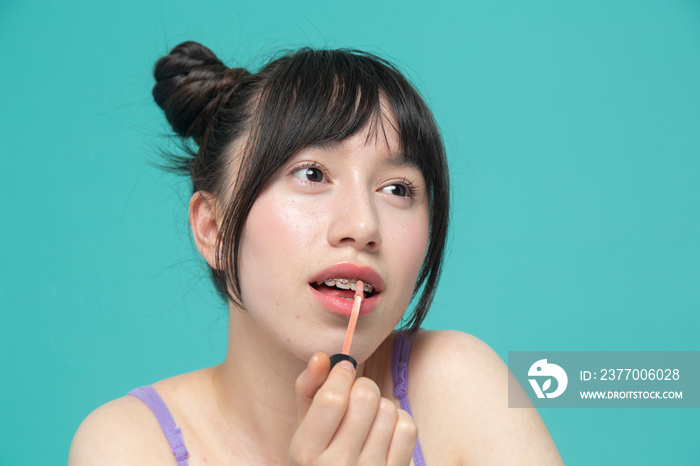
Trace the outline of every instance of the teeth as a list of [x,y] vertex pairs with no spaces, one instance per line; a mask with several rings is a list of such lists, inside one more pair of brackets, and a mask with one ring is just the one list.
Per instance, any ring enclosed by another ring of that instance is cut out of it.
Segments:
[[350,289],[351,287],[350,283],[345,279],[336,279],[335,282],[337,287],[341,289]]
[[[337,278],[333,279],[326,279],[322,281],[317,281],[318,285],[324,284],[327,286],[332,287],[334,286],[341,289],[350,289],[354,291],[356,290],[357,279]],[[364,283],[363,289],[365,293],[373,292],[373,286],[367,283]]]

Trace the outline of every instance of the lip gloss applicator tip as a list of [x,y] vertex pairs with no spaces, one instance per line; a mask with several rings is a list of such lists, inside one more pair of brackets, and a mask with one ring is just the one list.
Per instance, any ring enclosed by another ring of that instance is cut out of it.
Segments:
[[331,369],[339,362],[343,360],[349,360],[354,366],[357,370],[357,362],[349,354],[350,349],[357,322],[362,301],[364,297],[364,285],[362,281],[358,280],[356,283],[356,288],[353,305],[343,347],[341,352],[330,356]]

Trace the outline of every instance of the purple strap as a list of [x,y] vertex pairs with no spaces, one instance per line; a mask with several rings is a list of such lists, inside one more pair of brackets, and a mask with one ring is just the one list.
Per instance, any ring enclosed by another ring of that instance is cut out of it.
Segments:
[[190,456],[184,444],[180,428],[176,426],[175,422],[168,408],[152,386],[145,386],[131,391],[128,394],[136,397],[146,404],[156,417],[174,455],[177,462],[177,466],[188,466],[187,458]]
[[[394,387],[393,393],[399,400],[401,408],[413,416],[411,411],[407,394],[408,370],[409,355],[413,339],[413,336],[409,336],[405,332],[401,331],[395,334],[392,355],[392,374]],[[416,446],[413,455],[413,460],[416,466],[425,466],[423,455],[419,440],[417,440]]]

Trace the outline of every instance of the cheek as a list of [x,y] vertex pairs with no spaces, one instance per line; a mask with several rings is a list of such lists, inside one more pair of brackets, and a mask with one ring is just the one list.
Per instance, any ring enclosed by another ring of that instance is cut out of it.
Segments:
[[[428,227],[427,221],[416,224],[407,224],[399,239],[400,243],[404,249],[404,253],[408,263],[413,265],[419,269],[424,260],[427,250],[429,240]],[[416,270],[416,275],[419,273]]]
[[[318,219],[309,214],[308,208],[294,199],[285,199],[275,195],[273,190],[266,191],[255,201],[246,221],[241,240],[239,266],[239,273],[243,297],[247,304],[256,290],[273,289],[283,293],[285,284],[289,282],[286,277],[299,276],[302,270],[305,254],[310,245],[318,241],[319,233]],[[275,287],[268,286],[274,281]]]
[[427,212],[422,212],[421,215],[400,222],[396,222],[390,231],[389,240],[386,244],[391,244],[392,250],[390,255],[396,262],[396,268],[400,271],[399,276],[403,283],[403,287],[408,295],[412,295],[415,284],[426,256],[429,240],[429,225]]
[[406,258],[413,264],[417,263],[419,268],[423,262],[427,251],[429,240],[429,210],[428,206],[424,204],[411,218],[403,222],[402,228],[398,228],[399,242],[405,250]]

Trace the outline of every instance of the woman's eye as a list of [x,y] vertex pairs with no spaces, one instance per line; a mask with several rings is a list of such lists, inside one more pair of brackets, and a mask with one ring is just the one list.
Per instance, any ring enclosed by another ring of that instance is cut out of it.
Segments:
[[402,197],[406,197],[409,195],[409,191],[407,187],[401,184],[393,184],[382,188],[381,191],[387,193]]
[[324,173],[321,169],[314,167],[304,167],[293,172],[293,176],[295,176],[306,181],[313,182],[321,182],[325,181]]

